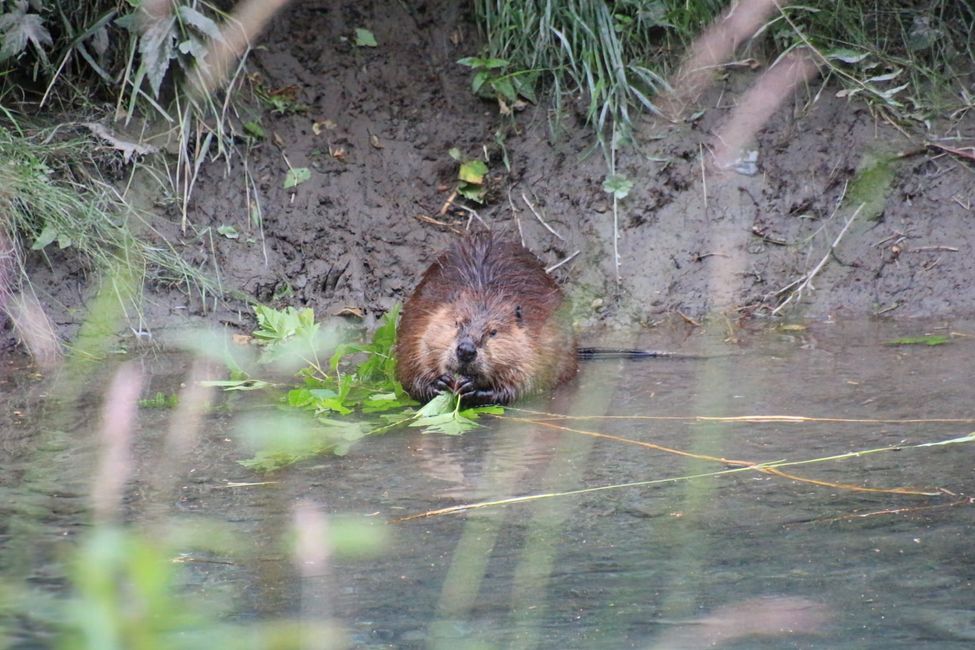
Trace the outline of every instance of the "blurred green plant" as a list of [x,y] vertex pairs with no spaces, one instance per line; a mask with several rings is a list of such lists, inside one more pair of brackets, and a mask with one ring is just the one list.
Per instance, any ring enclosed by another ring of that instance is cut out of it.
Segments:
[[[227,558],[242,562],[253,561],[249,550],[227,526],[184,521],[160,528],[151,535],[113,524],[98,524],[81,541],[68,560],[68,579],[73,592],[66,600],[42,600],[32,592],[20,594],[37,607],[40,603],[49,612],[34,610],[22,614],[35,619],[47,617],[57,632],[52,646],[61,650],[167,650],[173,648],[200,650],[217,647],[301,649],[309,647],[309,640],[315,638],[315,647],[332,648],[348,646],[336,623],[322,620],[276,620],[240,625],[223,621],[233,605],[230,592],[212,589],[190,594],[182,587],[184,568],[198,558]],[[353,558],[375,556],[387,544],[385,529],[348,518],[332,517],[327,528],[327,539],[315,539],[339,556]],[[290,532],[277,542],[295,554],[295,538],[301,531]]]
[[139,400],[138,404],[140,408],[149,409],[172,409],[179,405],[179,397],[175,394],[166,394],[158,390],[153,396]]

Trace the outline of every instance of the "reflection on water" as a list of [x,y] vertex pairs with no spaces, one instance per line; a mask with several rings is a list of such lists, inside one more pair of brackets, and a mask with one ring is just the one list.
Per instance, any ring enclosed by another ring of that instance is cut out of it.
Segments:
[[[963,336],[942,347],[885,347],[881,342],[919,331],[920,325],[813,325],[807,332],[744,334],[737,348],[693,337],[685,350],[714,358],[586,363],[579,381],[547,399],[521,404],[483,429],[456,438],[402,431],[363,441],[345,457],[324,457],[266,478],[236,464],[248,454],[237,442],[237,424],[248,399],[228,398],[232,408],[208,416],[190,453],[175,455],[165,441],[175,415],[167,410],[141,410],[133,439],[134,475],[124,500],[126,519],[141,528],[171,517],[227,525],[240,547],[232,557],[186,551],[180,587],[191,593],[220,593],[228,604],[223,620],[239,622],[297,617],[338,620],[354,647],[641,648],[758,647],[849,648],[963,648],[974,640],[972,525],[973,442],[923,447],[917,445],[961,437],[975,429],[969,418],[975,390],[969,374],[975,341]],[[0,550],[5,576],[57,594],[65,590],[64,552],[89,525],[88,482],[97,453],[98,396],[112,375],[90,382],[81,409],[57,415],[44,383],[5,363],[6,414],[0,441],[0,483],[6,502]],[[296,518],[327,528],[313,505],[391,534],[387,548],[367,558],[319,552],[305,541],[306,561],[295,562],[282,540]],[[186,378],[190,361],[175,355],[142,359],[147,394],[175,391]],[[875,448],[889,450],[780,468],[798,480],[742,467],[750,463],[810,461]],[[444,515],[405,519],[432,510],[521,496],[541,498]],[[799,415],[832,421],[732,421],[695,416]],[[44,646],[45,635],[32,623],[12,631],[16,646]]]

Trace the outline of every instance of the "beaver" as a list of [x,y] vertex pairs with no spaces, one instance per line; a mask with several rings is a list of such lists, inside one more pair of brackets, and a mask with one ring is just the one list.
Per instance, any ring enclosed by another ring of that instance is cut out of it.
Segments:
[[397,332],[397,378],[412,397],[424,403],[445,390],[457,393],[464,405],[508,404],[526,395],[544,391],[572,378],[577,372],[576,344],[562,291],[535,256],[520,244],[486,232],[461,238],[436,258],[404,305]]

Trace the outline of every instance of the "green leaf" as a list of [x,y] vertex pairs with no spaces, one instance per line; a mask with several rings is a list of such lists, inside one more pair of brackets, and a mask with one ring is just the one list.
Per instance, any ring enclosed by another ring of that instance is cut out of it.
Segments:
[[283,186],[286,190],[292,188],[309,180],[311,176],[311,171],[307,168],[290,168],[286,175]]
[[457,63],[474,69],[498,69],[506,67],[508,64],[507,60],[496,58],[470,57],[466,57],[457,61]]
[[41,250],[58,238],[59,234],[58,230],[49,224],[46,224],[42,231],[35,240],[31,246],[31,250]]
[[479,203],[483,203],[486,190],[484,186],[461,182],[458,187],[458,192],[463,196],[468,199]]
[[200,381],[201,386],[222,388],[227,391],[232,391],[236,390],[241,391],[259,390],[271,387],[273,384],[262,380],[252,379],[246,379],[214,380]]
[[217,232],[221,235],[229,239],[235,240],[239,238],[239,233],[234,226],[230,225],[222,225],[217,228]]
[[537,103],[537,98],[534,89],[537,77],[536,73],[529,75],[519,75],[512,78],[517,93],[532,103]]
[[825,58],[831,60],[838,60],[850,64],[861,62],[869,56],[869,52],[860,52],[844,48],[838,48],[825,53]]
[[140,36],[138,49],[141,57],[141,63],[140,68],[148,78],[154,97],[158,99],[162,83],[174,54],[173,50],[177,36],[176,19],[169,13],[161,12],[159,16],[153,16],[148,12],[144,12],[144,17],[149,23]]
[[504,412],[504,407],[499,405],[490,405],[488,406],[484,406],[465,409],[460,411],[460,415],[473,420],[478,418],[481,414],[498,415],[502,415]]
[[179,14],[183,22],[195,28],[213,41],[224,41],[224,37],[217,23],[207,16],[192,8],[186,5],[179,5]]
[[629,193],[633,186],[633,182],[629,180],[624,176],[619,174],[615,174],[607,177],[602,186],[604,191],[613,195],[618,200],[624,199]]
[[486,71],[478,71],[473,77],[471,87],[474,94],[479,94],[485,84],[491,77],[490,73]]
[[456,396],[450,393],[442,393],[431,400],[417,410],[417,418],[431,417],[451,412],[455,409],[456,401]]
[[262,305],[255,305],[254,310],[258,320],[258,328],[253,333],[258,342],[269,343],[275,341],[282,341],[292,336],[313,333],[319,329],[314,319],[314,311],[309,308],[298,310],[290,306],[283,310],[279,310]]
[[459,162],[462,161],[462,155],[460,151],[457,147],[453,147],[448,150],[448,155],[455,160]]
[[190,55],[196,60],[199,65],[205,66],[205,59],[208,51],[205,45],[200,39],[195,36],[189,36],[191,37],[183,41],[178,44],[178,49],[181,53]]
[[[424,433],[439,433],[447,435],[459,435],[468,430],[482,426],[474,421],[478,412],[485,412],[480,408],[468,409],[464,411],[459,411],[459,398],[451,393],[444,393],[439,395],[418,410],[413,421],[409,423],[409,427],[422,428]],[[492,412],[495,407],[484,407]]]
[[469,430],[482,426],[458,413],[452,413],[440,417],[447,418],[443,421],[429,424],[424,428],[423,433],[438,433],[446,435],[459,435]]
[[37,13],[26,14],[27,2],[7,3],[10,11],[0,15],[0,55],[0,61],[5,60],[22,52],[30,42],[38,52],[43,54],[43,47],[52,45],[52,37],[44,25],[43,17]]
[[903,337],[886,342],[885,345],[892,346],[922,345],[931,346],[936,346],[950,343],[950,337],[947,335],[921,335],[923,336]]
[[324,453],[343,455],[360,439],[372,433],[372,428],[368,423],[322,418],[310,422],[304,417],[283,418],[279,416],[248,420],[241,435],[251,447],[257,450],[253,457],[239,462],[246,467],[265,472],[279,469]]
[[488,173],[488,167],[482,160],[469,160],[460,165],[458,176],[460,180],[472,184],[479,185],[483,183],[484,176]]
[[266,135],[264,130],[258,121],[249,121],[243,124],[244,132],[258,139],[264,139]]
[[361,28],[355,28],[354,44],[359,47],[377,47],[378,44],[373,33],[367,29]]
[[491,85],[495,92],[500,95],[510,103],[517,101],[517,94],[511,79],[506,77],[496,79],[491,82]]

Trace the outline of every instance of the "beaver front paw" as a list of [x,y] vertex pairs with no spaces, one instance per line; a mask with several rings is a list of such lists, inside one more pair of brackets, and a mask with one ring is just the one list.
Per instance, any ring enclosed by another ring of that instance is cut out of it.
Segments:
[[515,397],[511,390],[491,388],[478,388],[471,379],[464,377],[455,391],[464,406],[478,406],[492,404],[504,405],[513,402]]

